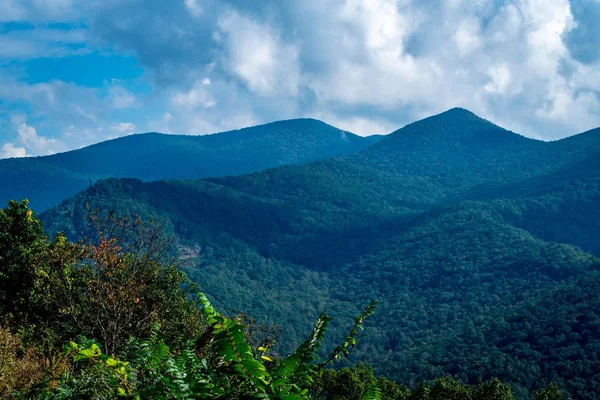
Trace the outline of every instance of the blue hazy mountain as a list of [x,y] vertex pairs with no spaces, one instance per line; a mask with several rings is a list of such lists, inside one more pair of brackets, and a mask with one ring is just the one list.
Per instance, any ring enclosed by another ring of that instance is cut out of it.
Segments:
[[107,141],[77,150],[42,157],[0,160],[0,201],[5,202],[10,199],[29,198],[32,206],[41,211],[58,203],[84,189],[97,180],[108,177],[135,178],[147,181],[165,179],[201,178],[243,174],[283,165],[304,163],[325,158],[347,155],[357,152],[378,140],[379,136],[361,137],[313,119],[298,119],[283,121],[222,133],[198,136],[184,135],[168,135],[155,133],[139,134]]

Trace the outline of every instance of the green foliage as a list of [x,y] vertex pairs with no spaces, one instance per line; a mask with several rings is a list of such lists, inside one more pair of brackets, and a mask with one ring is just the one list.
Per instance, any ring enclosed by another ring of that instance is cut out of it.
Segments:
[[[480,381],[472,385],[465,385],[450,377],[443,377],[430,384],[423,383],[411,391],[408,387],[400,385],[384,378],[376,378],[373,373],[373,369],[360,365],[352,368],[345,368],[338,371],[330,370],[323,371],[312,389],[312,399],[321,399],[351,400],[370,399],[403,400],[515,400],[511,387],[497,379],[492,379],[486,382]],[[533,400],[546,399],[563,399],[563,393],[553,384],[533,395]]]
[[5,209],[0,209],[0,322],[21,333],[24,341],[29,344],[33,342],[47,346],[57,339],[56,332],[60,323],[60,312],[51,304],[54,276],[53,272],[61,269],[62,262],[55,263],[57,255],[67,253],[62,248],[71,247],[60,234],[55,241],[50,241],[43,231],[40,221],[33,216],[33,212],[28,206],[28,202],[24,200],[21,202],[11,201]]
[[39,220],[32,217],[33,213],[28,206],[28,202],[25,200],[21,202],[10,201],[6,209],[0,209],[0,317],[18,324],[29,323],[28,318],[29,310],[36,307],[37,296],[31,292],[40,285],[40,281],[43,277],[44,271],[34,267],[39,254],[44,253],[47,242]]
[[[40,222],[33,216],[33,212],[25,202],[10,202],[6,209],[0,209],[0,317],[13,331],[21,333],[23,341],[51,352],[79,334],[97,338],[109,354],[115,354],[130,337],[147,338],[156,322],[164,326],[164,335],[170,343],[182,343],[196,336],[201,328],[201,315],[190,296],[192,287],[184,274],[173,261],[163,264],[169,248],[159,226],[121,219],[109,218],[104,221],[97,220],[96,242],[71,244],[64,235],[58,234],[52,241],[43,233]],[[135,240],[129,240],[131,234],[135,236]]]
[[71,370],[65,373],[52,390],[40,389],[34,391],[29,397],[40,399],[104,399],[126,397],[130,390],[129,374],[130,370],[129,363],[121,361],[102,353],[99,345],[93,340],[81,339],[80,343],[71,342],[65,346],[63,356],[70,356],[74,364]]
[[365,318],[373,315],[377,302],[373,300],[367,307],[363,313],[359,316],[354,319],[354,326],[346,337],[343,343],[336,347],[328,358],[321,365],[322,367],[326,365],[332,361],[340,358],[343,356],[348,356],[351,348],[353,348],[356,344],[356,339],[359,335],[359,331],[364,330],[363,325]]
[[[158,327],[147,341],[131,339],[123,351],[124,359],[119,359],[103,354],[98,343],[85,339],[67,344],[63,354],[72,358],[73,369],[62,376],[58,384],[52,388],[42,387],[33,397],[43,399],[49,398],[58,399],[84,398],[91,399],[113,398],[148,399],[186,399],[190,398],[215,399],[252,398],[307,399],[313,384],[313,376],[323,372],[322,366],[313,362],[316,349],[324,334],[328,318],[324,315],[319,319],[307,341],[290,357],[275,362],[248,344],[244,335],[244,326],[238,321],[223,316],[217,312],[203,294],[198,294],[198,300],[206,317],[209,330],[206,334],[209,338],[198,353],[190,347],[174,352],[158,337]],[[365,399],[380,398],[380,390],[374,386],[365,395]],[[370,305],[369,314],[374,310]],[[276,364],[272,369],[268,364]]]
[[532,400],[568,400],[564,394],[558,387],[555,383],[553,383],[546,388],[540,390],[535,393]]
[[[66,399],[79,398],[94,399],[113,398],[136,399],[225,399],[260,398],[270,399],[403,400],[514,400],[510,387],[495,379],[473,385],[463,385],[451,378],[446,377],[438,380],[431,386],[423,384],[413,391],[384,378],[374,378],[373,369],[362,366],[338,371],[323,369],[323,365],[314,362],[316,343],[321,341],[327,320],[325,316],[319,320],[306,342],[288,358],[276,361],[261,356],[261,350],[250,348],[241,332],[241,324],[216,312],[206,297],[200,293],[199,300],[211,329],[207,332],[210,338],[200,352],[189,347],[174,352],[158,336],[158,326],[148,340],[131,339],[122,353],[123,358],[115,358],[103,354],[97,342],[82,338],[65,346],[63,354],[74,361],[71,370],[61,376],[58,382],[51,387],[42,385],[28,396],[38,399]],[[563,394],[554,384],[534,395],[533,400],[563,400]]]
[[311,390],[312,397],[316,399],[330,399],[334,397],[338,400],[346,400],[375,399],[379,398],[387,400],[405,400],[409,398],[411,394],[410,388],[405,387],[384,378],[376,378],[372,368],[360,364],[352,368],[344,368],[338,371],[330,369],[326,369],[321,372],[315,380]]
[[230,371],[231,376],[237,378],[232,383],[232,389],[238,391],[239,395],[254,395],[265,394],[269,375],[266,368],[260,361],[256,359],[252,349],[247,343],[244,334],[244,326],[237,321],[222,316],[216,312],[206,297],[202,293],[199,297],[199,301],[207,318],[207,323],[212,330],[213,342],[216,352],[220,358],[219,366],[225,368]]
[[445,377],[436,380],[434,384],[426,390],[422,388],[418,389],[415,393],[418,399],[439,400],[516,400],[510,387],[496,379],[485,382],[480,382],[475,385],[464,385],[449,377]]

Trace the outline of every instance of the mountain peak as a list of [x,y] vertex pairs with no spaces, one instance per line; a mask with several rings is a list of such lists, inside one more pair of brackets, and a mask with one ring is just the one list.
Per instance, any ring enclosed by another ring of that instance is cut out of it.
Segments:
[[407,127],[413,125],[420,125],[433,122],[443,124],[452,124],[450,125],[478,123],[489,127],[490,125],[497,126],[485,119],[466,109],[458,107],[454,107],[438,114],[433,115],[427,118],[420,120],[408,125]]
[[440,160],[453,154],[463,153],[473,155],[481,151],[498,151],[502,149],[517,149],[534,145],[537,141],[529,139],[504,129],[464,108],[456,107],[408,125],[394,132],[363,152],[377,158],[381,157],[392,158],[399,161],[411,154],[422,153],[426,159],[438,154]]
[[419,137],[434,140],[450,141],[454,142],[459,141],[463,145],[468,145],[472,140],[481,144],[489,140],[491,144],[499,144],[498,141],[512,141],[525,139],[524,137],[507,130],[483,118],[464,108],[456,107],[443,112],[410,124],[392,133],[389,137]]
[[[461,107],[454,107],[452,108],[447,110],[437,115],[444,115],[463,116],[473,116],[479,118],[476,114],[469,110]],[[436,116],[435,114],[434,117]]]

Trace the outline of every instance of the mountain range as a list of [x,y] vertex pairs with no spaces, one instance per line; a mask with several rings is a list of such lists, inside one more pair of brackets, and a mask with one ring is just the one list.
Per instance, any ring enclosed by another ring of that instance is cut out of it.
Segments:
[[210,135],[170,135],[150,133],[127,136],[76,150],[42,157],[0,160],[0,200],[4,202],[10,199],[27,197],[37,210],[42,211],[81,191],[94,182],[107,177],[136,178],[148,181],[167,179],[201,178],[243,174],[281,165],[304,163],[320,159],[355,153],[378,140],[380,136],[361,137],[313,119],[298,119],[271,123],[264,125]]
[[[195,255],[184,269],[221,309],[245,310],[264,323],[280,322],[282,335],[291,343],[299,343],[320,311],[326,308],[341,319],[332,323],[334,332],[373,298],[380,301],[379,309],[350,362],[362,361],[374,364],[376,371],[410,385],[448,373],[465,381],[496,376],[510,383],[521,398],[554,380],[576,399],[594,399],[600,396],[600,212],[600,129],[552,142],[536,141],[506,130],[463,109],[454,109],[409,125],[383,137],[363,139],[313,120],[286,121],[247,130],[245,134],[284,123],[293,139],[280,133],[242,143],[243,131],[213,136],[212,140],[239,135],[211,160],[211,172],[192,155],[189,142],[208,139],[146,135],[121,139],[52,158],[52,167],[87,179],[109,176],[40,215],[48,232],[64,231],[73,239],[87,234],[89,208],[165,221],[166,228],[176,239],[180,248]],[[166,141],[181,152],[176,158],[166,145],[141,145],[143,141]],[[160,161],[163,154],[168,168],[138,162],[151,156]],[[291,143],[305,143],[302,151],[290,152]],[[226,163],[242,154],[247,158],[232,166]],[[122,161],[122,167],[112,165],[108,158]],[[56,175],[59,181],[70,183],[72,179]],[[57,203],[59,195],[44,204]],[[7,160],[19,164],[30,160]]]

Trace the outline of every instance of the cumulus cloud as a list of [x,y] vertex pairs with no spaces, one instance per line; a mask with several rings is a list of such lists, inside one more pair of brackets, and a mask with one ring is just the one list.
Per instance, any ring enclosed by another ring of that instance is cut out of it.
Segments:
[[[17,143],[16,147],[23,147],[30,155],[45,155],[91,144],[114,136],[113,126],[119,126],[116,120],[126,117],[112,114],[121,112],[123,107],[131,105],[127,99],[113,98],[114,102],[108,101],[112,87],[108,88],[109,97],[103,98],[104,89],[85,87],[61,81],[28,84],[11,77],[5,76],[0,72],[0,99],[4,102],[0,116],[0,125],[7,134],[6,138],[0,135],[0,143]],[[123,130],[121,134],[131,133]],[[126,97],[121,91],[117,93]]]
[[136,102],[136,97],[131,93],[124,88],[120,86],[114,86],[110,88],[108,98],[111,107],[118,109],[125,109],[134,106]]
[[63,145],[58,140],[41,136],[37,134],[37,130],[33,127],[22,121],[18,126],[17,130],[18,134],[18,140],[28,152],[34,155],[46,155],[53,154],[62,149]]
[[[174,3],[166,14],[157,0],[149,0],[145,11],[134,13],[135,0],[97,5],[92,24],[102,36],[135,53],[154,74],[159,86],[176,87],[177,94],[170,99],[175,106],[211,104],[215,113],[230,113],[231,107],[250,114],[260,121],[319,113],[331,114],[337,121],[352,113],[350,120],[373,121],[374,126],[401,125],[412,120],[459,104],[510,128],[519,127],[525,134],[553,139],[600,124],[597,112],[598,88],[588,83],[597,68],[582,63],[577,51],[587,46],[598,48],[598,37],[589,34],[597,24],[587,19],[582,9],[597,9],[597,0],[483,0],[475,2],[452,0],[421,1],[411,0],[334,1],[330,0],[310,0],[281,3],[273,1],[250,5],[240,1],[203,1],[201,9],[196,1],[184,0],[179,7]],[[236,101],[219,101],[220,94],[199,84],[206,76],[214,82],[221,81],[236,93]],[[575,121],[568,115],[579,115],[583,118]]]
[[130,134],[134,132],[136,128],[136,124],[129,122],[120,122],[112,125],[112,130],[119,133],[124,134]]
[[149,131],[163,133],[172,133],[170,126],[170,123],[173,117],[171,113],[165,113],[158,119],[149,121],[147,125]]
[[207,133],[280,119],[313,116],[360,134],[389,132],[409,122],[459,105],[510,129],[536,138],[553,139],[600,126],[600,32],[599,28],[600,4],[597,0],[345,0],[308,0],[247,2],[240,0],[144,0],[111,0],[88,2],[73,0],[0,0],[0,19],[23,21],[78,21],[80,27],[62,32],[45,26],[47,41],[35,37],[34,31],[0,35],[0,59],[28,59],[39,52],[52,58],[81,47],[109,48],[121,54],[133,55],[145,71],[143,78],[152,93],[139,95],[125,82],[109,80],[103,91],[58,81],[25,84],[16,77],[3,78],[0,68],[0,98],[15,104],[27,103],[30,113],[54,129],[42,131],[67,135],[74,147],[122,130],[123,135],[134,130],[120,125],[131,123],[138,129],[185,133]]
[[184,107],[188,109],[194,109],[199,107],[210,108],[214,106],[216,102],[212,97],[210,90],[211,82],[209,78],[205,78],[200,81],[196,82],[190,90],[186,91],[176,91],[173,95],[171,99],[172,102],[175,106]]
[[193,16],[199,17],[202,13],[202,7],[199,5],[197,0],[184,0],[184,3],[186,7]]
[[4,143],[0,148],[0,158],[20,157],[46,155],[52,154],[64,150],[65,146],[58,139],[44,137],[39,135],[35,127],[31,126],[24,121],[22,116],[16,116],[12,118],[12,123],[15,128],[17,134],[14,142]]
[[12,143],[6,143],[1,147],[0,148],[0,159],[7,158],[25,157],[28,156],[26,149],[23,147],[18,147],[16,146]]
[[309,117],[321,120],[341,129],[360,135],[366,136],[374,134],[387,134],[399,128],[398,126],[385,120],[370,118],[364,118],[352,116],[351,115],[340,117],[330,113],[318,113],[308,115]]
[[235,12],[230,12],[220,18],[218,24],[219,30],[215,32],[213,37],[218,44],[222,45],[225,51],[220,60],[223,67],[242,80],[249,90],[262,96],[269,95],[287,95],[296,96],[300,82],[300,73],[298,65],[298,54],[293,44],[287,44],[280,41],[276,33],[265,26]]

